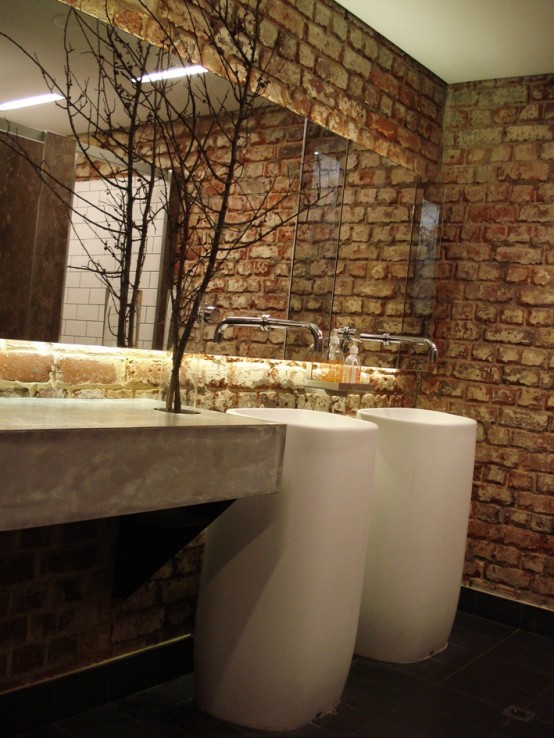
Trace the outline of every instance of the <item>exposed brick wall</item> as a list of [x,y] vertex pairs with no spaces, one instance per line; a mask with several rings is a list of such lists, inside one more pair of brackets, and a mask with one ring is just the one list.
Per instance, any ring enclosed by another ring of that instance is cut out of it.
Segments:
[[192,542],[127,599],[119,600],[112,596],[114,557],[118,526],[116,519],[71,524],[0,533],[0,692],[6,691],[138,650],[191,631],[202,556],[201,538]]
[[[417,404],[475,417],[479,422],[478,458],[465,578],[472,586],[553,608],[552,517],[554,495],[552,449],[552,380],[554,365],[552,355],[553,131],[553,77],[487,82],[452,86],[448,98],[442,166],[446,212],[435,332],[442,358],[438,367],[423,381]],[[350,18],[330,0],[276,0],[266,34],[286,62],[276,73],[270,92],[272,99],[420,173],[432,173],[439,159],[441,115],[446,86],[358,21]],[[298,384],[298,365],[254,361],[254,375],[245,374],[236,360],[201,363],[200,405],[222,409],[231,404],[283,403],[352,413],[360,402],[357,397],[329,398],[305,394]],[[124,396],[155,391],[157,368],[144,357],[136,362],[136,385],[124,355],[115,353],[113,360],[105,356],[65,362],[62,392],[83,396]],[[14,619],[11,645],[0,652],[0,674],[5,685],[14,685],[14,649],[40,644],[29,671],[17,679],[34,681],[50,668],[41,658],[40,640],[31,635],[30,614],[18,621],[16,592],[46,585],[28,570],[13,582],[4,558],[19,550],[23,569],[29,551],[10,535],[0,535],[0,570],[7,579],[0,588],[1,621]],[[0,389],[11,394],[58,395],[58,362],[33,353],[31,347],[15,346],[0,353]],[[413,405],[417,396],[415,378],[403,375],[382,380],[376,397],[363,395],[361,403]],[[130,614],[129,646],[164,637],[163,628],[147,635],[141,628],[140,606]],[[112,0],[111,5],[122,10],[121,23],[149,35],[130,0]],[[113,546],[113,534],[107,521],[91,537],[102,540],[100,561]],[[116,634],[125,630],[112,612],[105,621]],[[82,0],[87,10],[104,7],[104,0]],[[87,604],[98,609],[107,601],[95,595]],[[87,662],[82,650],[72,665]],[[45,543],[45,555],[59,543]],[[118,649],[112,632],[111,654]],[[95,658],[106,652],[98,646]],[[70,668],[65,661],[58,673]],[[56,529],[51,536],[65,535]]]
[[[206,300],[221,309],[221,315],[270,313],[273,317],[289,317],[318,324],[326,335],[330,329],[329,318],[333,314],[333,325],[348,325],[360,331],[402,333],[405,310],[404,296],[410,256],[413,214],[416,200],[417,176],[410,170],[356,144],[347,145],[347,140],[313,125],[306,139],[306,153],[302,160],[303,118],[272,105],[254,112],[241,182],[241,193],[232,193],[230,200],[230,221],[243,220],[251,208],[259,207],[267,192],[278,207],[267,219],[283,224],[256,244],[231,252],[208,288]],[[225,330],[224,339],[218,346],[208,344],[207,350],[225,354],[252,357],[303,359],[311,340],[307,332],[291,331],[286,334],[282,331],[264,331],[242,328]],[[295,231],[298,179],[302,170],[302,202],[311,206],[299,215],[299,227]],[[372,354],[373,361],[391,365],[391,353]],[[360,355],[363,361],[369,346],[363,346]],[[294,258],[294,273],[291,285],[291,271]],[[416,324],[411,332],[419,332]]]
[[[440,160],[441,118],[446,89],[445,83],[332,0],[270,0],[260,35],[265,54],[271,54],[270,81],[265,94],[269,99],[421,174],[433,176]],[[159,36],[156,26],[140,8],[139,3],[131,0],[60,0],[102,18],[107,5],[109,17],[121,27],[155,42]],[[186,7],[194,7],[196,3],[179,0],[150,0],[146,5],[159,14],[166,12],[185,48],[195,48],[195,36]],[[208,46],[200,48],[201,61],[209,70],[224,76],[219,62]]]
[[479,441],[465,579],[469,585],[554,608],[554,390],[554,75],[523,79],[511,79],[453,85],[449,90],[445,112],[442,178],[445,200],[441,270],[434,330],[443,357],[437,374],[423,384],[423,404],[474,417],[479,423]]

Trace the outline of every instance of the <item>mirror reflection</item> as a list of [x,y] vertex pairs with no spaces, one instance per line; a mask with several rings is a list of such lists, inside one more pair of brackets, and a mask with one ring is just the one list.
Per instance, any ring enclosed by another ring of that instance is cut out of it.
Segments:
[[[250,197],[269,192],[279,205],[272,217],[278,219],[271,234],[254,245],[228,253],[221,272],[211,281],[204,304],[217,306],[220,315],[270,315],[317,323],[327,336],[332,328],[348,326],[363,332],[413,333],[426,336],[432,311],[438,210],[422,200],[415,173],[267,102],[257,109],[251,124],[244,166],[245,191]],[[85,211],[74,213],[71,235],[58,236],[56,263],[66,264],[61,277],[64,299],[57,301],[58,316],[51,315],[48,333],[29,333],[13,316],[23,313],[12,290],[12,275],[0,282],[0,336],[115,345],[113,296],[91,271],[83,268],[83,241],[89,241],[87,256],[102,261],[105,239],[91,228],[100,218]],[[134,329],[138,347],[164,347],[164,316],[167,303],[167,277],[163,269],[166,248],[166,211],[160,207],[153,222],[137,296],[139,306]],[[251,357],[310,359],[310,336],[300,331],[262,331],[251,328],[228,329],[219,345],[210,340],[213,330],[207,327],[190,348]],[[2,28],[21,38],[25,16],[32,20],[31,28],[58,26],[66,7],[55,2],[38,2],[44,21],[38,24],[35,8],[22,15],[21,0],[4,0],[0,13]],[[5,226],[14,200],[28,204],[38,196],[31,192],[32,175],[23,173],[0,185],[0,236],[3,255],[16,236]],[[75,187],[74,204],[81,196],[87,204],[110,197],[80,159],[77,168],[68,165],[68,187]],[[47,255],[36,246],[43,241],[39,235],[22,232],[18,239],[38,254],[39,265],[18,294],[51,294],[59,290],[50,274],[43,290],[37,289],[36,275],[53,261],[54,244]],[[389,365],[390,358],[379,346],[363,345],[362,364]],[[31,113],[34,128],[60,130],[41,116],[48,105]],[[154,196],[162,199],[170,180],[169,173],[160,172]],[[42,33],[37,55],[50,53],[44,42],[56,36]],[[249,206],[238,192],[233,206],[237,213]],[[32,313],[24,321],[28,327],[37,323]],[[13,115],[10,120],[21,127],[23,119]],[[0,102],[9,94],[0,87]]]

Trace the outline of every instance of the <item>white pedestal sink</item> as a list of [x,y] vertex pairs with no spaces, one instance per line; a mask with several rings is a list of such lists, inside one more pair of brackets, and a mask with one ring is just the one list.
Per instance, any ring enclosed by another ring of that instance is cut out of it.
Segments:
[[358,417],[378,424],[378,437],[366,568],[359,627],[355,649],[358,655],[390,662],[409,662],[421,660],[446,647],[456,611],[462,576],[474,467],[476,424],[474,420],[437,411],[409,408],[380,408],[357,411]]
[[335,708],[339,702],[350,667],[358,621],[366,553],[371,481],[373,473],[376,426],[359,420],[316,411],[272,408],[232,410],[233,414],[287,423],[287,430],[281,493],[263,499],[238,500],[208,528],[195,631],[195,676],[199,706],[214,716],[240,725],[270,730],[292,730]]

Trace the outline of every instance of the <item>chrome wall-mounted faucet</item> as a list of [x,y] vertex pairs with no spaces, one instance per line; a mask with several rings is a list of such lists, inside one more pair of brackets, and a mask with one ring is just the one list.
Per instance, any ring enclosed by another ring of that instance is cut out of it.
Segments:
[[386,333],[379,334],[365,333],[359,333],[359,339],[363,341],[377,341],[386,346],[394,343],[401,344],[409,344],[422,345],[426,347],[430,361],[435,362],[438,360],[438,351],[436,345],[428,338],[417,336],[401,335],[397,335]]
[[313,341],[313,347],[315,352],[321,354],[323,351],[323,334],[319,327],[315,324],[307,322],[277,318],[273,318],[266,314],[258,317],[250,316],[230,316],[219,322],[216,326],[213,338],[214,341],[219,342],[222,340],[223,331],[228,327],[237,326],[257,327],[266,331],[274,328],[289,329],[306,329],[311,333]]

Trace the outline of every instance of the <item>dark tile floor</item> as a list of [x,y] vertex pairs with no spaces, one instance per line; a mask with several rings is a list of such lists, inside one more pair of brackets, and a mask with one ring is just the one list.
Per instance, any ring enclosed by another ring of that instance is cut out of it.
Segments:
[[360,658],[354,659],[342,700],[337,712],[295,731],[278,733],[239,728],[216,720],[200,712],[195,706],[193,678],[188,675],[64,720],[43,729],[25,734],[25,738],[241,738],[247,736],[284,736],[294,738],[554,738],[554,640],[461,612],[457,617],[448,648],[433,658],[411,665],[391,665]]

